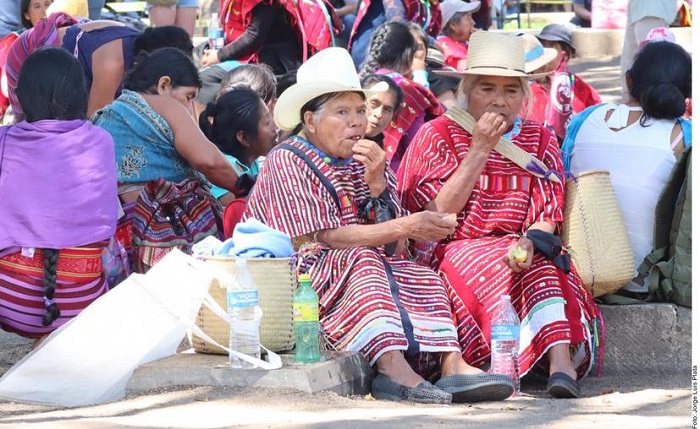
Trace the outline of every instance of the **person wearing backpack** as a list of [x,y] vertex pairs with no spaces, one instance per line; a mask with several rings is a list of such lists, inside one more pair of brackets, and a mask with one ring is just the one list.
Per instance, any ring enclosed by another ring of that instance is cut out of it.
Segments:
[[[680,46],[666,41],[647,43],[639,52],[626,76],[631,98],[628,102],[619,105],[607,104],[589,107],[574,118],[568,128],[562,151],[565,169],[575,175],[583,171],[603,169],[609,171],[612,183],[626,226],[634,257],[635,266],[639,267],[647,255],[655,248],[654,231],[655,209],[674,167],[684,148],[691,146],[690,122],[681,118],[686,108],[685,99],[690,97],[692,63],[690,55]],[[650,292],[648,279],[639,273],[635,279],[622,288],[626,292],[645,296]]]
[[692,307],[692,219],[692,175],[691,146],[684,150],[659,198],[656,208],[654,231],[654,249],[639,267],[639,275],[649,277],[649,292],[648,301],[672,302],[688,308]]

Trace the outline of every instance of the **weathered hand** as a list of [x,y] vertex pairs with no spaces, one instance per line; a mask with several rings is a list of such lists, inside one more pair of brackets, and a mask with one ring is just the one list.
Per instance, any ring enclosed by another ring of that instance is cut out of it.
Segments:
[[217,64],[220,62],[217,55],[217,50],[207,49],[205,49],[201,59],[201,62],[202,66],[208,66],[212,65]]
[[478,120],[474,129],[473,138],[473,147],[486,152],[490,152],[495,146],[507,128],[507,122],[505,117],[499,114],[492,112],[486,112]]
[[[506,254],[503,258],[503,262],[514,272],[520,272],[531,267],[534,251],[534,247],[532,241],[526,237],[521,237],[518,241],[512,244]],[[513,260],[513,251],[517,246],[527,252],[527,256],[524,262],[520,262]]]
[[405,218],[407,222],[408,232],[407,238],[428,241],[435,241],[444,239],[454,232],[457,225],[456,216],[453,214],[442,213],[430,211],[421,211],[423,212],[414,213]]
[[370,188],[372,196],[376,197],[383,192],[386,187],[385,171],[386,165],[386,155],[383,149],[374,142],[366,139],[360,139],[353,147],[353,158],[362,163],[365,167],[364,180]]

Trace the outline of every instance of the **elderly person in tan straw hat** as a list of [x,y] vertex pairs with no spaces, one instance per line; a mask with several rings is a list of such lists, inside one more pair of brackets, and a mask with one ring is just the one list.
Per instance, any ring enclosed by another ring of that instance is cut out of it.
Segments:
[[542,369],[549,376],[548,391],[554,397],[577,397],[580,393],[577,380],[589,373],[594,357],[594,327],[597,311],[592,299],[554,233],[560,228],[564,217],[564,183],[559,174],[563,169],[556,139],[540,124],[520,118],[520,111],[530,96],[523,38],[500,33],[478,32],[472,36],[467,64],[460,85],[461,107],[452,108],[444,115],[424,125],[416,135],[399,169],[399,191],[404,207],[415,213],[436,212],[456,212],[458,225],[454,233],[437,244],[432,261],[456,293],[451,301],[459,332],[472,328],[472,317],[484,335],[462,345],[463,358],[471,365],[481,367],[488,364],[490,353],[490,329],[502,295],[509,295],[520,318],[519,368],[521,377],[534,369]]
[[269,153],[248,202],[244,218],[254,218],[301,241],[307,241],[299,251],[303,258],[300,271],[309,273],[320,298],[320,322],[326,338],[334,349],[360,352],[379,372],[371,385],[374,398],[432,403],[469,402],[505,399],[514,392],[512,380],[497,374],[488,374],[468,365],[461,357],[459,344],[482,335],[473,329],[464,332],[461,341],[453,321],[445,283],[435,272],[401,257],[403,242],[409,238],[435,240],[444,238],[453,232],[456,222],[447,213],[427,212],[409,215],[400,207],[395,187],[396,180],[379,145],[363,138],[367,125],[365,97],[388,89],[383,81],[366,90],[362,89],[350,55],[343,48],[327,48],[311,58],[298,70],[296,83],[280,96],[274,112],[275,123],[284,130],[296,129],[295,133]]

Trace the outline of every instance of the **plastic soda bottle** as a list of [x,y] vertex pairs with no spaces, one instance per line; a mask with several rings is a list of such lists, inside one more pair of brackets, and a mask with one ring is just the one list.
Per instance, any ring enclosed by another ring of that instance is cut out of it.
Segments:
[[[230,328],[230,334],[229,349],[260,359],[260,341],[259,330],[262,313],[258,300],[258,290],[253,281],[247,266],[246,259],[240,258],[235,261],[235,272],[232,281],[228,284],[227,295],[227,305]],[[255,366],[244,361],[234,354],[229,352],[229,362],[231,367],[249,369]]]
[[515,386],[514,396],[518,394],[520,390],[518,357],[519,355],[519,344],[520,322],[519,318],[513,306],[509,295],[502,295],[500,301],[500,308],[494,316],[491,325],[491,372],[506,375],[512,378]]
[[295,292],[293,298],[293,318],[295,337],[295,362],[300,363],[312,363],[319,362],[321,358],[319,343],[320,324],[319,321],[319,299],[317,294],[311,286],[311,277],[307,274],[302,274],[298,276],[299,286]]
[[209,48],[213,50],[218,50],[224,47],[224,33],[219,21],[218,13],[212,13],[209,24],[208,29]]

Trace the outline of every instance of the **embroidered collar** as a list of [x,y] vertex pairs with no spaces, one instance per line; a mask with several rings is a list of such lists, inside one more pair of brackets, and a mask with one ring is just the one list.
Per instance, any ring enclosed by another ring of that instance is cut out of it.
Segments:
[[314,152],[322,159],[324,163],[333,166],[345,166],[349,164],[352,160],[352,158],[347,159],[335,158],[330,156],[326,154],[320,150],[306,139],[304,134],[301,132],[298,134],[289,138],[293,141],[299,143],[303,145]]
[[522,124],[522,120],[518,115],[515,120],[512,128],[511,131],[503,134],[503,138],[507,140],[511,140],[514,137],[518,135],[521,129]]

